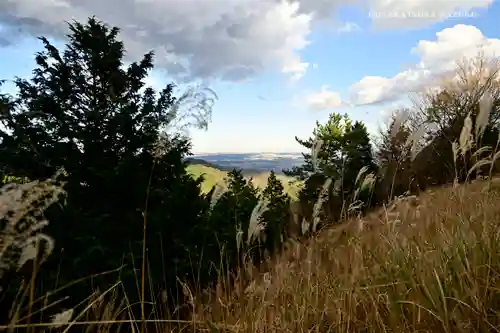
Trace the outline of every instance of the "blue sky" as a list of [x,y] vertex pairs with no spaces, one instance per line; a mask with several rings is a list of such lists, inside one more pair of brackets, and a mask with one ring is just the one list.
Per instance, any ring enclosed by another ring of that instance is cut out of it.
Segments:
[[[159,22],[151,15],[131,14],[135,0],[128,1],[121,12],[112,17],[100,6],[86,8],[85,13],[79,12],[74,0],[62,1],[66,5],[55,8],[53,1],[43,0],[35,12],[22,6],[4,8],[5,14],[0,14],[0,46],[0,78],[10,79],[17,75],[27,77],[34,66],[33,55],[42,45],[31,36],[47,35],[62,44],[60,37],[64,30],[64,20],[83,17],[89,12],[109,23],[124,28],[124,39],[134,60],[150,49],[163,50],[168,44],[169,52],[156,52],[160,69],[152,74],[149,83],[157,88],[185,74],[190,82],[206,81],[219,97],[214,106],[212,120],[207,131],[192,130],[194,153],[237,152],[296,152],[302,150],[293,137],[309,137],[317,120],[325,122],[330,112],[348,113],[353,119],[365,121],[371,133],[376,132],[388,111],[407,101],[408,92],[425,84],[424,71],[436,74],[461,57],[474,56],[478,50],[477,45],[481,43],[488,54],[500,52],[500,33],[497,21],[500,16],[500,4],[491,0],[469,0],[455,3],[451,0],[417,1],[370,1],[362,5],[343,5],[341,0],[332,1],[329,7],[321,7],[321,1],[295,3],[277,3],[272,0],[242,0],[237,6],[234,0],[208,0],[164,1],[175,7],[171,20],[183,15],[190,19],[179,22],[183,35],[178,37],[173,30],[159,36],[157,32]],[[400,15],[398,19],[371,20],[369,13],[388,16]],[[50,10],[61,14],[42,21],[42,13]],[[41,23],[26,25],[22,17],[37,18]],[[441,19],[438,15],[453,13],[459,17]],[[195,9],[201,6],[208,6],[209,12]],[[197,15],[203,15],[204,22],[196,21]],[[160,11],[161,7],[154,7],[154,0],[150,10]],[[229,4],[234,7],[232,11],[225,11]],[[230,35],[230,41],[220,31]],[[408,15],[421,17],[411,20]],[[215,30],[225,24],[224,30]]]

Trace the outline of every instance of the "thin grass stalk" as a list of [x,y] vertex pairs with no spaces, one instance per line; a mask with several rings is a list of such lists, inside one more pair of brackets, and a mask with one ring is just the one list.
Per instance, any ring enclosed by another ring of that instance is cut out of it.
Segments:
[[491,190],[492,180],[492,175],[494,167],[497,159],[500,158],[500,153],[499,149],[500,141],[500,131],[499,133],[495,149],[492,153],[492,159],[489,170],[488,188],[488,192],[492,191]]
[[143,212],[143,229],[142,252],[142,256],[141,279],[141,332],[145,333],[146,318],[145,315],[145,282],[146,260],[146,252],[147,230],[147,215],[149,198],[152,180],[154,169],[156,162],[156,160],[154,160],[152,165],[151,170],[148,181],[145,204],[145,208]]
[[[36,279],[37,271],[38,255],[35,255],[34,259],[33,260],[33,271],[31,276],[30,287],[29,298],[28,319],[27,317],[28,325],[31,321],[32,311],[32,306],[34,302],[35,295],[35,291]],[[37,239],[35,242],[36,254],[38,254],[39,246],[39,242]],[[34,328],[30,328],[29,332],[34,332]]]

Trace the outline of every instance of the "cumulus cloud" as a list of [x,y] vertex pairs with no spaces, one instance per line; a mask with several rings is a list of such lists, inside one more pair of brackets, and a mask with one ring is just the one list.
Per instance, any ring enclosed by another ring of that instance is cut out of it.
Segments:
[[83,21],[93,15],[111,25],[121,27],[121,38],[125,41],[129,57],[135,59],[153,48],[157,55],[157,64],[168,71],[172,75],[187,79],[216,77],[233,81],[244,79],[271,66],[281,66],[282,71],[298,78],[307,71],[307,64],[301,61],[297,53],[308,44],[306,39],[310,32],[311,15],[299,12],[299,4],[285,2],[242,0],[219,0],[215,1],[197,0],[106,0],[18,0],[14,1],[0,1],[0,23],[4,28],[0,34],[1,44],[14,43],[20,38],[27,35],[36,36],[42,35],[62,38],[67,32],[67,25],[64,21],[78,20]]
[[336,108],[342,105],[342,101],[341,97],[339,93],[334,91],[331,91],[328,86],[324,85],[319,92],[316,92],[309,94],[306,96],[303,104],[311,110],[316,111],[326,110]]
[[[177,79],[209,79],[215,77],[231,81],[243,80],[260,72],[277,66],[283,72],[298,80],[307,72],[309,65],[300,58],[300,53],[308,44],[307,38],[316,22],[333,19],[332,13],[341,6],[347,4],[356,4],[371,12],[410,11],[418,9],[448,11],[460,9],[468,9],[487,6],[493,0],[463,0],[459,1],[445,0],[294,0],[220,0],[214,1],[200,0],[9,0],[1,0],[0,5],[0,46],[16,42],[25,35],[35,36],[44,35],[48,37],[63,38],[67,31],[66,21],[76,20],[83,21],[93,15],[111,25],[121,27],[129,58],[135,60],[153,48],[157,55],[157,64]],[[383,21],[386,26],[396,22],[397,29],[413,24],[407,18]]]
[[487,57],[500,57],[500,39],[488,38],[482,34],[480,30],[473,26],[458,24],[453,27],[444,29],[436,34],[436,40],[422,40],[410,51],[419,56],[420,61],[415,67],[401,72],[392,77],[368,76],[351,86],[350,102],[359,105],[395,101],[411,92],[420,90],[423,86],[431,86],[437,77],[453,69],[458,60],[476,57],[480,51]]

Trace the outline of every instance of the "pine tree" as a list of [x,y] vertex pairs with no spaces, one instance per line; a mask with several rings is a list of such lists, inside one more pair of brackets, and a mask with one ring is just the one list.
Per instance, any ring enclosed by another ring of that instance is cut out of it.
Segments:
[[275,172],[271,171],[268,179],[266,188],[262,191],[262,198],[268,200],[268,210],[264,212],[263,219],[266,224],[266,239],[264,243],[265,248],[271,253],[274,251],[279,250],[284,240],[288,238],[286,231],[286,225],[290,219],[289,212],[290,199],[289,195],[284,192],[284,188],[282,182],[277,178]]
[[[227,174],[227,189],[210,212],[209,217],[209,221],[206,225],[207,232],[206,245],[206,251],[210,251],[210,257],[215,258],[221,254],[223,255],[222,262],[226,265],[225,269],[232,269],[236,268],[243,258],[243,256],[247,250],[244,245],[247,238],[250,219],[252,212],[258,201],[258,190],[248,181],[244,177],[241,170],[234,169]],[[215,265],[219,268],[220,262],[216,262]]]
[[[174,97],[174,85],[169,84],[158,93],[145,85],[145,79],[153,67],[153,52],[146,53],[140,61],[124,66],[124,44],[118,39],[119,29],[90,18],[86,24],[75,22],[69,25],[70,31],[66,47],[62,53],[45,38],[40,38],[44,46],[43,51],[36,54],[36,67],[30,80],[19,78],[15,80],[18,92],[16,96],[2,95],[0,120],[4,127],[0,128],[0,173],[35,180],[48,178],[61,168],[64,172],[65,188],[68,194],[65,207],[53,206],[47,213],[50,223],[47,232],[55,238],[56,249],[43,270],[44,286],[54,286],[55,281],[64,284],[94,273],[100,273],[126,265],[119,273],[126,286],[134,288],[137,271],[132,270],[142,261],[143,221],[147,220],[148,276],[153,285],[163,284],[165,269],[169,283],[191,271],[189,261],[199,242],[199,228],[205,224],[203,219],[206,202],[199,194],[200,180],[194,180],[186,173],[184,159],[190,152],[190,140],[181,134],[162,132],[180,117],[179,103],[183,101]],[[73,291],[73,302],[89,295],[89,291],[79,284]],[[117,275],[108,275],[92,284],[115,282]]]
[[367,169],[366,173],[376,173],[377,169],[374,160],[372,148],[368,132],[365,125],[361,122],[357,121],[354,125],[347,130],[343,137],[343,148],[345,160],[343,174],[343,187],[346,192],[351,193],[354,189],[355,185],[355,181],[359,171],[365,166]]
[[342,116],[332,112],[327,123],[323,125],[318,122],[312,136],[306,141],[295,138],[303,147],[313,150],[315,142],[322,141],[316,160],[316,168],[314,164],[312,153],[303,154],[305,161],[303,165],[295,167],[291,170],[286,170],[285,174],[307,180],[298,197],[303,205],[306,216],[312,217],[313,207],[318,199],[322,187],[326,180],[330,179],[334,182],[340,183],[339,193],[330,193],[328,204],[324,204],[325,215],[333,219],[339,218],[345,202],[352,198],[356,177],[361,168],[366,166],[369,172],[376,172],[376,166],[374,162],[370,140],[365,126],[360,122],[353,123],[347,115]]
[[[342,154],[343,136],[345,132],[351,125],[351,121],[347,115],[341,116],[340,114],[332,113],[329,118],[326,124],[322,124],[316,121],[316,127],[313,131],[312,136],[306,140],[302,140],[297,137],[295,139],[299,144],[308,150],[308,153],[303,153],[304,164],[300,166],[296,166],[289,170],[283,170],[287,176],[295,177],[299,179],[304,180],[314,173],[319,173],[331,178],[338,179],[342,171]],[[323,140],[317,156],[317,163],[315,167],[312,154],[313,147],[319,140]]]

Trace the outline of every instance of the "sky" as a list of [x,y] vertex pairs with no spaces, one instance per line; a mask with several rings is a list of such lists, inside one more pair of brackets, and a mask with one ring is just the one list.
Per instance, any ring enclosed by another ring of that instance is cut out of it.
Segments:
[[[435,83],[439,74],[452,68],[458,60],[476,56],[480,51],[489,56],[500,56],[500,25],[496,22],[500,16],[500,0],[105,0],[0,0],[0,79],[11,79],[17,76],[29,78],[34,65],[34,55],[42,47],[36,36],[47,36],[61,49],[64,45],[68,20],[84,21],[92,15],[112,26],[118,26],[127,51],[127,61],[138,61],[144,53],[154,49],[156,68],[147,80],[148,84],[158,89],[171,82],[179,83],[179,94],[186,86],[204,84],[216,92],[218,98],[213,107],[211,122],[206,131],[192,129],[193,153],[236,153],[299,152],[303,150],[294,137],[309,138],[317,121],[325,122],[331,112],[346,113],[353,119],[363,121],[371,134],[375,135],[390,113],[402,105],[408,105],[411,94]],[[1,89],[14,92],[13,87],[8,83]]]

